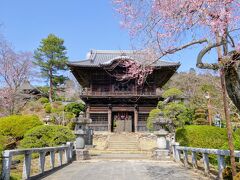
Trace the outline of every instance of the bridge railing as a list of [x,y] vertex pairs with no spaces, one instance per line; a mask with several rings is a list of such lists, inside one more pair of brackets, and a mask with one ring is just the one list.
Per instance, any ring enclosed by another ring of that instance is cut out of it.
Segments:
[[[199,148],[187,147],[179,146],[179,143],[174,143],[172,146],[172,151],[174,159],[177,162],[181,162],[181,160],[183,160],[184,166],[189,167],[189,157],[187,156],[191,155],[191,163],[193,168],[197,168],[198,166],[197,157],[197,153],[201,153],[203,158],[203,165],[205,174],[209,174],[210,173],[209,156],[210,154],[215,155],[217,156],[218,168],[218,178],[220,179],[224,178],[222,177],[222,173],[224,169],[226,166],[225,159],[224,161],[225,156],[230,156],[230,151],[228,150],[213,149]],[[240,157],[240,151],[235,151],[235,157]]]
[[[5,180],[9,180],[10,179],[10,175],[12,160],[13,157],[17,155],[24,155],[23,166],[22,179],[29,179],[31,175],[31,166],[32,154],[36,152],[39,156],[39,174],[37,175],[41,175],[46,172],[45,169],[45,159],[47,154],[51,155],[50,156],[50,165],[51,169],[49,170],[53,170],[55,168],[71,162],[73,158],[73,144],[72,142],[68,142],[64,145],[56,147],[35,148],[28,149],[24,149],[6,150],[3,152],[2,163],[2,175],[1,179]],[[58,165],[56,165],[55,160],[55,153],[58,153]],[[65,159],[65,160],[64,164],[63,162],[63,155]]]

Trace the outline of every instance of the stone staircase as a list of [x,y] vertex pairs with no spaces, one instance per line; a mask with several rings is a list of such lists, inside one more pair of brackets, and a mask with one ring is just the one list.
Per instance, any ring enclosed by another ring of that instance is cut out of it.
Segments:
[[94,149],[90,150],[91,155],[91,159],[96,159],[115,160],[136,160],[151,159],[151,152],[147,151],[141,151],[139,144],[138,137],[135,133],[113,133],[108,136],[108,137],[106,141],[106,145],[104,150],[100,150],[100,151]]
[[128,133],[124,134],[120,133],[122,134],[112,134],[109,138],[107,148],[107,150],[112,151],[139,151],[139,148],[138,141],[137,137],[133,134]]

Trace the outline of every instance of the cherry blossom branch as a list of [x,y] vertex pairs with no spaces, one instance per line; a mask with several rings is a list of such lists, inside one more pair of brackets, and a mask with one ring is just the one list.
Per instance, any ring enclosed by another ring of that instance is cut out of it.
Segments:
[[208,40],[206,39],[201,39],[199,40],[193,41],[186,44],[182,46],[167,50],[163,52],[162,53],[160,57],[159,58],[159,59],[166,55],[175,53],[176,52],[184,49],[197,44],[200,44],[208,42]]

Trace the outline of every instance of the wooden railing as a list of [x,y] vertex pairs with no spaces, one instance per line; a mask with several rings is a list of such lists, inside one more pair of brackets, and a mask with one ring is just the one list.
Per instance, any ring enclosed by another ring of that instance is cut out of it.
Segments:
[[89,88],[86,88],[82,90],[81,95],[84,96],[130,96],[128,95],[133,96],[158,96],[162,95],[160,93],[156,93],[156,91],[147,91],[143,92],[135,91],[93,91]]
[[[10,173],[12,161],[13,156],[20,155],[24,155],[23,166],[22,179],[29,179],[31,175],[31,164],[32,154],[36,152],[39,156],[39,173],[38,175],[44,174],[46,172],[45,169],[45,158],[47,153],[51,154],[50,155],[50,162],[51,170],[52,170],[56,167],[55,160],[55,153],[58,152],[58,160],[59,164],[56,166],[59,167],[72,161],[73,157],[73,143],[69,142],[67,144],[62,146],[56,147],[36,148],[26,149],[6,150],[3,153],[3,158],[2,175],[1,179],[5,180],[9,180],[10,178]],[[63,163],[63,153],[65,157],[65,163]]]
[[[200,148],[187,147],[179,146],[179,143],[174,143],[172,146],[172,150],[174,159],[176,162],[180,162],[183,161],[184,166],[189,167],[189,160],[188,156],[191,155],[191,165],[193,168],[197,168],[198,167],[197,156],[198,153],[202,154],[203,160],[203,165],[205,174],[209,174],[210,173],[209,156],[210,155],[215,155],[217,156],[218,168],[218,179],[223,179],[222,175],[223,171],[226,166],[225,159],[224,161],[225,156],[230,156],[230,154],[229,150],[212,149]],[[235,151],[235,157],[236,157],[240,158],[240,151]]]

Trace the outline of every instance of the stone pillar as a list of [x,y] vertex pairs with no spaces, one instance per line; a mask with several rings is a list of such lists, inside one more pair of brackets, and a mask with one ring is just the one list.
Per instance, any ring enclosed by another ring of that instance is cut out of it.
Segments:
[[90,118],[90,107],[87,103],[86,108],[86,118]]
[[32,159],[31,155],[32,155],[31,151],[26,151],[24,155],[23,168],[22,179],[29,179],[31,170],[31,157]]
[[134,131],[137,132],[138,130],[138,105],[135,105],[134,112]]
[[112,107],[110,103],[108,106],[108,132],[111,132],[112,116]]
[[12,157],[9,150],[5,150],[3,153],[3,157],[2,164],[3,162],[2,173],[2,177],[0,177],[0,179],[7,180],[11,179],[10,178],[10,174],[11,164]]

